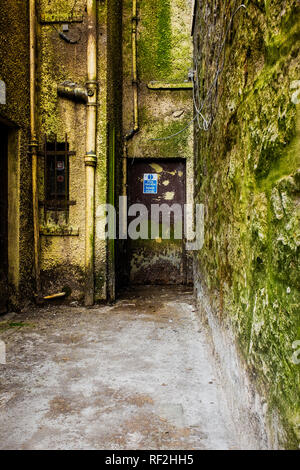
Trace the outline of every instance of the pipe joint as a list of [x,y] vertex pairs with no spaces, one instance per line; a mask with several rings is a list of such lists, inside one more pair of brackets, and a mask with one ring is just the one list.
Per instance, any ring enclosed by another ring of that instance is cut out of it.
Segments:
[[89,153],[85,155],[85,166],[90,166],[95,168],[97,164],[97,158],[96,154]]
[[32,150],[38,148],[38,142],[36,138],[34,137],[33,137],[30,142],[29,145],[30,150]]
[[97,91],[98,86],[98,82],[95,80],[90,80],[86,81],[86,87],[88,91],[91,90],[92,90],[94,93],[96,89]]

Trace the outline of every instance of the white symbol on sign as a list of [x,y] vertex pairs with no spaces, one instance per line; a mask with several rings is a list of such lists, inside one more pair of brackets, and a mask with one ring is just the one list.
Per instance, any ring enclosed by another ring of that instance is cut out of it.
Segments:
[[157,194],[158,179],[158,175],[156,174],[144,174],[143,185],[143,193],[146,194]]

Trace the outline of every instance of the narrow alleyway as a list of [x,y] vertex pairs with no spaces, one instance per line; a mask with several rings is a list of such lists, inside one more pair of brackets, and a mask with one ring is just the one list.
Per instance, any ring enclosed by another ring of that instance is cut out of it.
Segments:
[[54,306],[24,314],[0,323],[1,335],[7,346],[7,365],[1,365],[0,406],[0,449],[231,449],[238,448],[237,440],[203,329],[194,311],[192,293],[185,288],[142,287],[125,293],[115,305],[86,309],[80,307]]

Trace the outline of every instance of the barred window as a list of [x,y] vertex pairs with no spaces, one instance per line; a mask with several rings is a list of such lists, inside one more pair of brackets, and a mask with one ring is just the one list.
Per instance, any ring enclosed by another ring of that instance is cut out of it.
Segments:
[[45,218],[46,216],[46,211],[65,211],[67,220],[68,216],[69,206],[75,204],[75,201],[70,201],[69,196],[70,159],[70,156],[75,155],[75,152],[69,150],[69,145],[66,134],[65,138],[65,142],[57,142],[57,137],[55,136],[54,141],[48,142],[46,136],[45,136],[43,152],[40,152],[40,156],[44,156],[44,200],[39,202],[44,206]]

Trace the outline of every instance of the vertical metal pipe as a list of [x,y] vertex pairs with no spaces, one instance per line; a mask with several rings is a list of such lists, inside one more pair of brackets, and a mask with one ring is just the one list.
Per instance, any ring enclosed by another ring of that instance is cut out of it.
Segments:
[[86,223],[85,238],[85,305],[90,306],[94,304],[94,243],[95,221],[95,170],[97,161],[96,150],[96,130],[97,108],[97,19],[96,0],[87,0],[87,25],[88,31],[87,54],[87,88],[88,94],[87,113],[86,136],[85,175],[86,173],[86,210],[85,219]]
[[[57,135],[55,134],[54,153],[54,199],[57,203],[58,199],[58,195],[57,180]],[[55,219],[57,222],[58,218],[57,205],[55,205]]]
[[31,135],[30,140],[30,149],[32,160],[32,194],[33,216],[34,240],[34,256],[35,278],[36,297],[39,299],[41,294],[40,269],[39,260],[39,218],[38,195],[38,190],[37,183],[38,177],[37,173],[38,169],[37,141],[36,130],[36,49],[36,15],[35,11],[36,7],[35,0],[29,0],[29,23],[30,67],[30,127]]
[[133,129],[135,133],[139,130],[139,126],[138,103],[138,93],[137,70],[137,25],[138,21],[137,14],[137,0],[133,0],[132,9],[132,77],[133,91],[134,113],[134,125]]
[[65,201],[64,199],[65,207],[65,222],[67,225],[68,221],[68,208],[67,204],[68,198],[68,179],[69,175],[68,164],[68,140],[67,133],[65,133],[65,146],[64,151],[65,149],[64,160],[64,170],[63,175],[64,173],[65,194]]
[[[48,193],[48,187],[47,168],[47,163],[48,165],[47,158],[47,137],[45,133],[44,138],[44,146],[43,144],[44,150],[44,191],[47,196]],[[46,201],[45,201],[43,210],[44,212],[44,223],[46,226],[47,220],[47,210]],[[47,199],[47,197],[44,198]]]
[[124,147],[123,152],[123,157],[122,172],[123,176],[122,181],[122,195],[125,196],[127,195],[127,142],[134,137],[134,136],[139,130],[139,121],[138,98],[138,85],[137,62],[137,36],[138,14],[138,9],[137,0],[132,0],[132,75],[133,97],[133,129],[125,137]]

